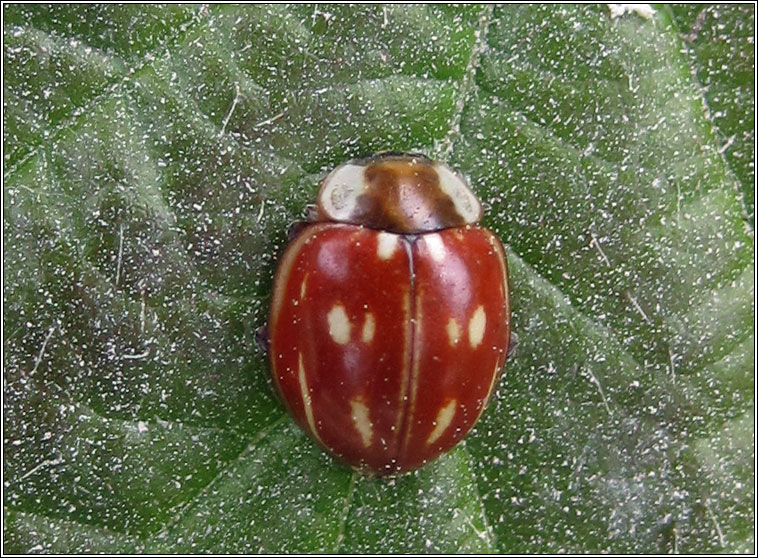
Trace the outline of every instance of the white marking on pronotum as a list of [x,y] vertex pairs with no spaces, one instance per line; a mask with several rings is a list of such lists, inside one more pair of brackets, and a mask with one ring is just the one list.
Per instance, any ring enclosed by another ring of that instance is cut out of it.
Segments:
[[367,344],[372,342],[373,338],[374,338],[376,326],[375,325],[375,320],[373,314],[369,312],[367,312],[364,319],[364,323],[362,329],[362,333],[361,337],[363,342]]
[[369,410],[362,397],[359,396],[354,398],[350,401],[353,423],[360,436],[365,447],[369,447],[371,444],[373,436],[373,428],[369,414]]
[[484,335],[486,324],[486,315],[483,306],[480,305],[473,314],[469,322],[468,326],[469,342],[472,348],[475,348],[481,344]]
[[313,413],[311,396],[308,388],[302,354],[299,351],[298,356],[298,377],[299,385],[307,422],[314,436],[320,440],[316,427]]
[[345,164],[334,170],[324,181],[318,200],[320,206],[327,215],[335,220],[347,220],[352,216],[355,210],[356,200],[360,193],[365,187],[364,173],[365,165]]
[[395,252],[398,242],[398,235],[393,234],[382,231],[378,234],[377,243],[377,256],[382,260],[389,260]]
[[349,342],[352,325],[349,320],[344,308],[341,304],[335,304],[327,315],[327,319],[329,326],[329,333],[332,339],[337,343],[343,345],[347,344]]
[[425,242],[431,256],[435,261],[440,262],[444,260],[446,251],[443,240],[439,234],[434,233],[432,234],[428,234],[423,236]]
[[455,399],[451,399],[447,404],[439,410],[435,422],[435,427],[427,439],[427,444],[430,445],[436,442],[442,435],[450,425],[455,414],[456,410],[457,402]]
[[446,331],[448,336],[449,343],[453,347],[457,345],[460,339],[461,335],[461,329],[459,325],[453,317],[451,317],[448,322],[446,327]]
[[437,163],[435,169],[438,175],[441,190],[452,200],[457,212],[463,219],[465,223],[475,223],[481,218],[482,210],[480,202],[463,179],[445,165]]

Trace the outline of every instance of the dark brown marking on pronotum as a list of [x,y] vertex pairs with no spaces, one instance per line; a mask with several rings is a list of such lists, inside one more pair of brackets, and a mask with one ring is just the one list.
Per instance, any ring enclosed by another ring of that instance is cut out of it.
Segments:
[[457,211],[454,203],[441,187],[439,173],[428,160],[400,158],[388,158],[369,164],[364,171],[365,191],[356,199],[356,213],[359,221],[370,227],[401,233],[415,232],[419,230],[434,230],[465,225],[465,220]]

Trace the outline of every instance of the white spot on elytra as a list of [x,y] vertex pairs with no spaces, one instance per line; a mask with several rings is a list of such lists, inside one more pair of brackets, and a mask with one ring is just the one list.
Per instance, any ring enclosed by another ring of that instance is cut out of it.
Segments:
[[435,261],[440,262],[444,260],[446,250],[442,239],[439,234],[435,233],[429,234],[423,236],[430,254]]
[[451,317],[447,323],[446,330],[448,337],[449,342],[451,346],[456,346],[460,340],[461,334],[461,329],[459,325],[454,318]]
[[469,341],[472,348],[476,348],[482,341],[484,335],[486,324],[486,315],[483,306],[480,305],[473,314],[469,322],[468,329]]
[[369,415],[369,410],[362,398],[359,396],[354,398],[350,401],[353,423],[360,436],[365,447],[369,447],[371,444],[373,436],[373,427]]
[[374,317],[372,313],[368,312],[365,316],[364,323],[362,329],[362,341],[365,343],[371,343],[374,337],[376,327]]
[[393,234],[382,231],[378,234],[377,241],[377,256],[382,260],[387,260],[391,258],[397,248],[398,240],[398,235]]
[[329,327],[329,333],[331,337],[336,343],[344,345],[348,343],[350,339],[350,334],[352,326],[346,313],[344,307],[340,304],[335,304],[327,315],[327,319]]
[[316,438],[320,439],[316,428],[312,406],[311,396],[307,384],[306,374],[303,360],[302,353],[298,353],[298,378],[301,395],[303,402],[307,422],[311,431]]
[[435,422],[435,427],[427,439],[427,444],[430,445],[438,440],[450,425],[455,414],[457,402],[455,399],[451,399],[447,404],[439,410]]

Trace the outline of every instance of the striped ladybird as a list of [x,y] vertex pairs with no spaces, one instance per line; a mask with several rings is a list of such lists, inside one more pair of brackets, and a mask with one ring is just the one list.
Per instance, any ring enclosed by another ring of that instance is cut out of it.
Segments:
[[322,180],[314,213],[290,242],[278,266],[268,324],[268,350],[274,385],[295,421],[311,438],[349,466],[374,475],[396,474],[418,468],[455,446],[477,422],[493,391],[511,344],[508,275],[504,246],[492,232],[476,225],[482,215],[481,204],[462,177],[445,165],[416,154],[386,153],[342,164]]

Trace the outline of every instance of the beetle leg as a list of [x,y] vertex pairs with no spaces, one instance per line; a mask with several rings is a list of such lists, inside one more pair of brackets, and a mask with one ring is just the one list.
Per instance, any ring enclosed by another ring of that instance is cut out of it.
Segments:
[[307,204],[305,211],[305,220],[308,222],[316,222],[318,219],[318,210],[317,205],[313,204]]
[[508,360],[515,356],[517,347],[519,342],[517,334],[511,330],[508,344],[508,348],[506,358]]
[[257,345],[263,352],[268,353],[270,345],[270,338],[267,324],[257,330],[255,333],[255,340]]
[[298,220],[290,224],[287,231],[287,239],[289,243],[301,233],[311,222],[303,220]]
[[287,232],[287,239],[289,243],[296,237],[309,225],[317,221],[318,221],[318,214],[317,205],[310,204],[306,206],[304,219],[294,221],[289,225]]

